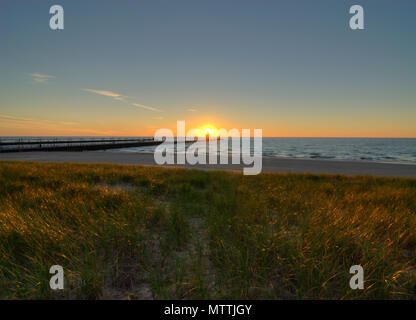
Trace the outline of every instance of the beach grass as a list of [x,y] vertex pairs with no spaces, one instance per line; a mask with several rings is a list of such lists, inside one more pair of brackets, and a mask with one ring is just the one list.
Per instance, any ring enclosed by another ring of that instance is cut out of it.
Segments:
[[[254,176],[245,176],[235,172],[194,170],[124,165],[19,162],[0,161],[0,299],[392,299],[416,299],[416,179],[357,176],[267,173]],[[49,286],[49,268],[53,265],[62,265],[65,276],[65,290],[52,291]],[[360,265],[364,268],[365,289],[353,290],[349,287],[351,265]]]

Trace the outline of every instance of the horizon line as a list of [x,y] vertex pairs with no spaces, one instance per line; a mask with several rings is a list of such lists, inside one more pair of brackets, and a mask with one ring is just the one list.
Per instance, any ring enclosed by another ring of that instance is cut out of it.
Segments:
[[[301,138],[299,139],[306,138],[311,138],[320,139],[324,138],[329,139],[340,139],[338,138],[345,139],[416,139],[416,137],[387,137],[389,136],[383,137],[370,137],[362,136],[364,137],[344,136],[264,136],[261,138]],[[13,138],[17,137],[21,138],[28,137],[95,137],[100,138],[104,137],[108,138],[115,137],[155,137],[151,135],[32,135],[18,135],[8,136],[4,136],[0,136],[0,139],[5,138]],[[252,136],[249,137],[252,138]],[[178,136],[173,136],[176,137]]]

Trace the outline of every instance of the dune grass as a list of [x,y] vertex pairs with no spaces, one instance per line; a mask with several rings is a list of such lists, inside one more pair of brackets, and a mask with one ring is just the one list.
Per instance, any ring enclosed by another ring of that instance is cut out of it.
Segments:
[[[118,165],[9,162],[1,161],[0,166],[0,299],[291,299],[414,299],[416,295],[416,179],[361,177],[301,174],[263,174],[256,176],[245,176],[235,173]],[[49,288],[49,267],[58,264],[65,269],[65,290],[53,291]],[[350,290],[350,266],[363,265],[365,276],[365,290]]]

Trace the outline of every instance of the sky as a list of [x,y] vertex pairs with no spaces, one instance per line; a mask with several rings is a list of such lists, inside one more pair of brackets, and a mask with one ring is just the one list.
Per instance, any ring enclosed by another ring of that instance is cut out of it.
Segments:
[[[352,1],[314,0],[249,0],[123,0],[55,0],[0,0],[0,136],[152,136],[157,129],[168,128],[176,132],[176,120],[185,120],[187,129],[209,126],[214,128],[263,129],[263,136],[290,137],[416,137],[416,0],[358,0]],[[349,29],[349,7],[358,3],[364,7],[365,30]],[[64,30],[50,30],[49,25],[49,8],[57,3],[64,8]]]

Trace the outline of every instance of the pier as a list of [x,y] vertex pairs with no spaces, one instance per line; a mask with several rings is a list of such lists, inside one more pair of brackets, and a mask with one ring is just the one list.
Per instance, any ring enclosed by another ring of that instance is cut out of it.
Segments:
[[[86,151],[99,150],[114,149],[149,146],[155,146],[163,143],[163,140],[154,140],[154,138],[131,138],[127,139],[117,138],[100,139],[89,139],[67,140],[49,139],[50,140],[37,139],[39,140],[31,139],[26,140],[22,139],[13,139],[16,141],[8,141],[0,142],[0,153],[11,152],[50,151]],[[185,141],[185,143],[192,143],[197,140],[192,140],[190,141]],[[174,143],[176,144],[176,139]]]

